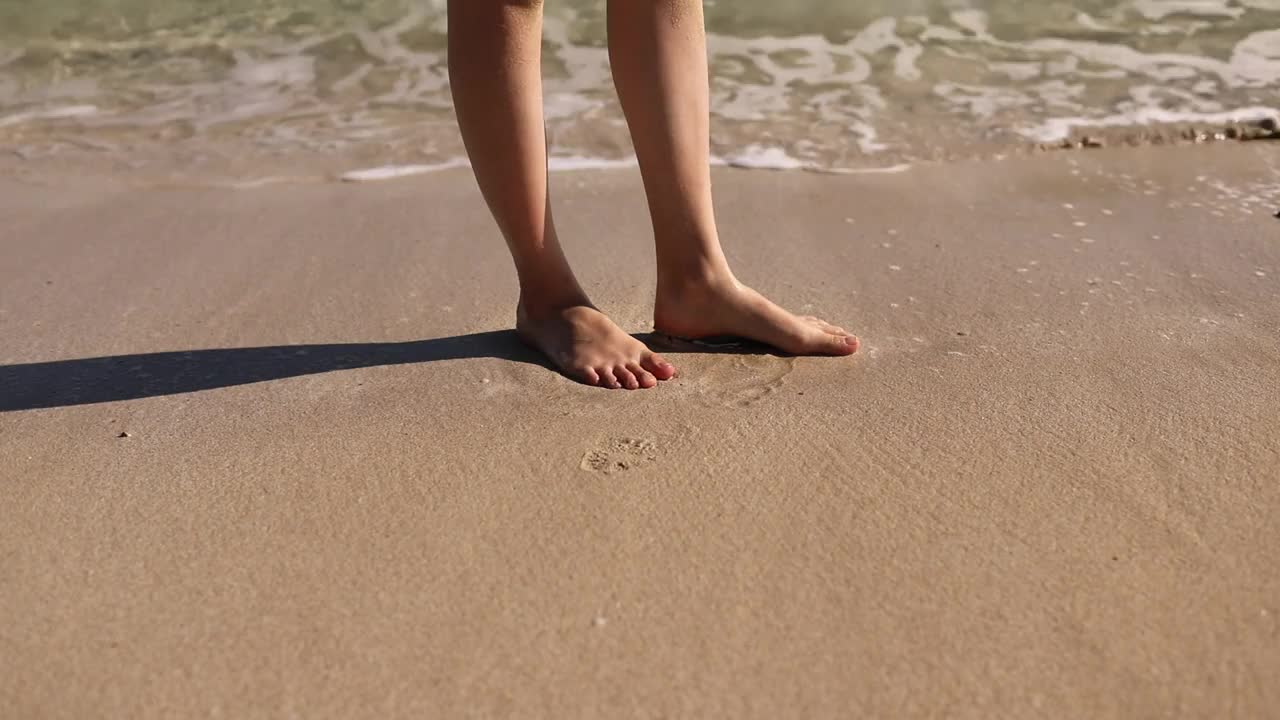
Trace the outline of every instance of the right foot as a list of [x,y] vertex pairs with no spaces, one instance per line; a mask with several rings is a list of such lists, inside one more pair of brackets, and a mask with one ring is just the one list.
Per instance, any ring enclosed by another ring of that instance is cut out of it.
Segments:
[[698,339],[716,336],[734,336],[759,341],[795,355],[830,355],[841,356],[854,354],[859,349],[859,339],[845,330],[814,317],[799,317],[781,308],[757,292],[737,282],[730,274],[726,273],[713,280],[680,283],[674,282],[660,283],[655,304],[655,331],[687,339]]
[[543,353],[567,376],[585,384],[614,389],[652,388],[661,380],[667,380],[675,375],[675,368],[639,341],[622,330],[605,315],[586,302],[534,311],[522,302],[517,311],[517,332],[524,341]]

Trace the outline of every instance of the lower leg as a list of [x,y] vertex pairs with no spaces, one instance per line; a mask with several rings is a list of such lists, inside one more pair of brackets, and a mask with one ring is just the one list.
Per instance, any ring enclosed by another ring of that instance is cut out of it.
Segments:
[[569,266],[557,238],[549,203],[540,75],[541,3],[537,0],[449,0],[448,62],[453,96],[459,125],[478,185],[505,238],[518,272],[520,288],[517,328],[522,338],[546,354],[565,373],[583,382],[611,387],[650,387],[675,373],[672,367],[618,327],[591,305]]
[[609,52],[614,79],[639,160],[655,235],[658,276],[655,326],[658,330],[688,337],[728,334],[752,338],[794,353],[850,354],[857,349],[857,339],[838,328],[816,319],[796,317],[735,280],[722,251],[713,212],[709,156],[709,80],[701,0],[610,0],[608,10]]
[[560,247],[549,208],[540,68],[542,14],[539,3],[498,0],[452,0],[449,4],[448,64],[453,98],[459,126],[478,185],[510,249],[519,276],[522,298],[532,301],[581,301],[585,299]]
[[709,154],[709,87],[701,0],[611,0],[608,7],[609,52],[612,72],[640,164],[655,235],[659,277],[688,274],[716,277],[729,275],[729,269],[719,243],[713,209]]

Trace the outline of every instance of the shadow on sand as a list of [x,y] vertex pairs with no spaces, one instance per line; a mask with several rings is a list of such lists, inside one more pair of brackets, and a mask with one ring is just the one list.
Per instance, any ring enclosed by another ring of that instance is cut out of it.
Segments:
[[[513,331],[497,331],[398,343],[319,344],[179,351],[87,358],[0,366],[0,412],[74,406],[193,392],[313,374],[357,368],[475,358],[494,358],[536,365],[554,371],[543,356],[524,345]],[[636,335],[641,341],[665,352],[680,351],[668,338],[650,333]],[[750,352],[741,346],[701,347],[695,349],[702,352]]]
[[533,364],[552,369],[542,356],[525,346],[513,331],[496,331],[409,342],[293,345],[247,348],[209,349],[112,356],[0,366],[0,412],[81,405],[193,392],[346,369],[472,358],[496,358]]

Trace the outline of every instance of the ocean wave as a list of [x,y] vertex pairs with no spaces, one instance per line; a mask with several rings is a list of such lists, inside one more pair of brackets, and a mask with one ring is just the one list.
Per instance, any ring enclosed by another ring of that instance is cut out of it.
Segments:
[[[1276,114],[1280,91],[1280,0],[1132,0],[1085,3],[994,1],[977,8],[943,0],[839,6],[798,0],[785,5],[747,1],[708,4],[714,153],[725,165],[817,169],[873,168],[1057,141],[1082,130],[1136,124],[1256,121]],[[23,33],[0,38],[0,142],[26,157],[41,157],[91,142],[115,147],[232,140],[264,151],[379,149],[396,165],[434,167],[464,154],[453,120],[445,55],[446,22],[441,1],[388,0],[363,4],[358,12],[321,12],[304,0],[235,4],[239,12],[182,11],[178,2],[152,26],[128,33],[94,15],[93,1],[76,10],[56,1],[44,26],[26,17]],[[576,0],[548,5],[544,43],[545,113],[553,156],[585,166],[626,161],[631,152],[621,111],[612,90],[599,4]]]

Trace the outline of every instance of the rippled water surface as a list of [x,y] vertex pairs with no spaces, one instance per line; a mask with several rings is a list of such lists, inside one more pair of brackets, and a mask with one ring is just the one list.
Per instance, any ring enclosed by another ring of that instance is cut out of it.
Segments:
[[[1217,123],[1272,115],[1280,103],[1280,0],[1125,0],[1066,2],[1015,0],[720,0],[706,2],[712,72],[715,153],[732,162],[841,168],[875,167],[906,159],[931,158],[1050,142],[1087,129],[1167,122]],[[31,160],[77,150],[109,151],[224,142],[266,153],[359,151],[397,162],[446,162],[462,153],[452,116],[444,53],[447,25],[442,0],[0,0],[0,146]],[[548,0],[544,52],[549,130],[557,157],[589,160],[628,157],[631,152],[607,70],[604,2]]]

